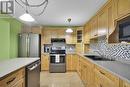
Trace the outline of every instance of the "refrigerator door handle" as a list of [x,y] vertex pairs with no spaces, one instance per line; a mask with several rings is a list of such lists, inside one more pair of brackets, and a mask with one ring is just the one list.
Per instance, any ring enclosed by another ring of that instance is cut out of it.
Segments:
[[29,54],[30,48],[30,44],[29,46],[30,42],[30,39],[28,34],[27,41],[27,56],[29,57],[30,56]]

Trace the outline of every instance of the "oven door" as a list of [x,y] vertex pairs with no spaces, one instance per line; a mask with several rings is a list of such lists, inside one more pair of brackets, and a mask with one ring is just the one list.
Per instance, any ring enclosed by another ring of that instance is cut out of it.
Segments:
[[57,64],[61,63],[65,63],[66,61],[65,60],[65,56],[67,55],[63,54],[50,54],[50,63]]

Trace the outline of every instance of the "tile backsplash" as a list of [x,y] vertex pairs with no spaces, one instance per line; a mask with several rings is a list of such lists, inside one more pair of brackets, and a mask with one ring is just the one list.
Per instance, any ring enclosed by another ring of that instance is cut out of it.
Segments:
[[98,51],[98,55],[99,54],[105,57],[106,58],[118,60],[130,60],[130,45],[128,44],[120,44],[122,43],[116,44],[108,44],[106,41],[106,36],[102,36],[104,37],[99,37],[97,43],[91,43],[90,45],[90,49],[94,52]]
[[75,46],[76,45],[68,44],[66,46],[66,52],[68,53],[72,53],[76,51]]

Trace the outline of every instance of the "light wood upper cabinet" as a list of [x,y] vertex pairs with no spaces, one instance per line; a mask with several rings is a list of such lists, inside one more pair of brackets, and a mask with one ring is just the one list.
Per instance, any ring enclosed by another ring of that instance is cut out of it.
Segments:
[[38,34],[42,34],[42,28],[38,26],[34,27],[32,27],[31,30],[32,33]]
[[115,0],[115,4],[117,4],[117,14],[118,18],[126,15],[129,13],[130,13],[130,0]]
[[98,20],[96,15],[94,18],[92,18],[91,22],[90,20],[91,33],[90,32],[91,36],[90,34],[91,37],[89,38],[94,38],[98,36]]
[[112,34],[115,29],[114,26],[114,21],[116,13],[115,11],[114,4],[113,2],[115,1],[111,0],[108,4],[107,6],[108,16],[108,36]]
[[72,33],[65,33],[66,43],[69,44],[76,44],[76,30],[74,28]]
[[108,14],[106,9],[104,9],[99,13],[98,18],[98,36],[100,36],[107,35],[108,31]]
[[41,70],[47,70],[48,72],[49,68],[49,61],[50,63],[49,59],[49,55],[47,54],[42,54],[41,59]]
[[43,28],[42,37],[42,43],[45,44],[51,44],[51,38],[65,38],[66,39],[66,43],[69,44],[76,44],[76,31],[74,28],[73,31],[75,32],[67,34],[65,31],[66,31],[66,28],[59,28],[61,29],[57,28],[59,29],[55,28],[45,28],[44,30]]
[[77,29],[76,34],[77,39],[77,43],[82,43],[83,41],[83,29]]
[[89,23],[85,25],[84,30],[84,42],[85,44],[89,44],[90,42],[90,35],[91,31],[90,24]]
[[124,82],[123,85],[123,87],[130,87],[130,84],[126,82]]

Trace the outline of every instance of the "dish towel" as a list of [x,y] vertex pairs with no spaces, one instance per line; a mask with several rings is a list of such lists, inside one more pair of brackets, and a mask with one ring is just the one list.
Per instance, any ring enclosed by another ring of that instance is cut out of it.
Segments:
[[56,57],[55,62],[58,63],[60,62],[60,55],[57,54]]

